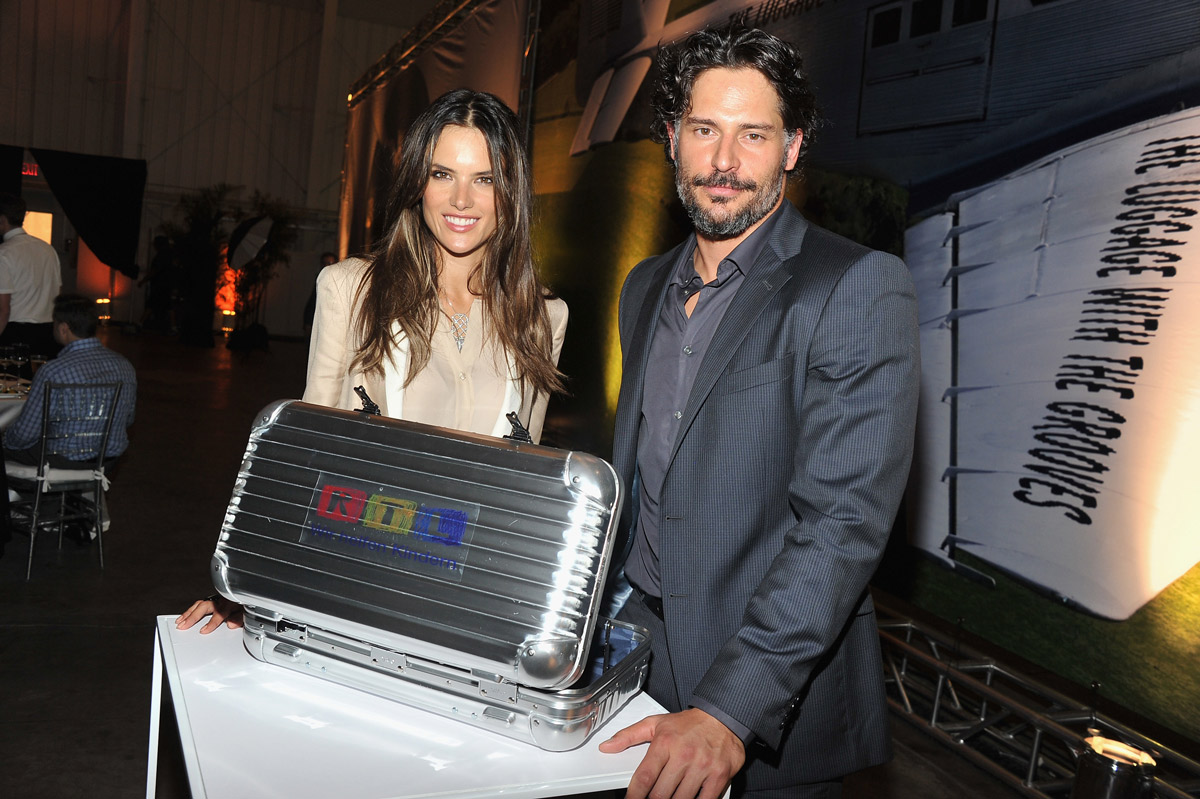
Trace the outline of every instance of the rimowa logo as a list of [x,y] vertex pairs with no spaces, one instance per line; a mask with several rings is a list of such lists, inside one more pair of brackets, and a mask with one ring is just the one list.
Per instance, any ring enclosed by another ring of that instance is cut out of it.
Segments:
[[401,536],[412,536],[425,541],[436,542],[446,546],[461,546],[470,516],[461,509],[435,506],[416,500],[376,493],[369,495],[366,491],[349,486],[325,485],[319,496],[316,513],[323,518],[345,523],[360,524],[364,527]]

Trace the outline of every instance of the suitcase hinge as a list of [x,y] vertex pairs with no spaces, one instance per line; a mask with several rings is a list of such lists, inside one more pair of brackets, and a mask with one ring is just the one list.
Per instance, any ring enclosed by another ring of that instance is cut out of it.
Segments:
[[376,403],[372,401],[362,385],[358,385],[353,390],[359,395],[363,407],[356,411],[369,415],[381,415],[381,409]]

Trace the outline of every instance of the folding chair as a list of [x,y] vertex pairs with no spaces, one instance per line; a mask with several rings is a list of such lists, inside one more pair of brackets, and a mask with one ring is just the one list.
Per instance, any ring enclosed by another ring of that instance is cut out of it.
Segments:
[[93,525],[97,536],[100,566],[103,570],[103,493],[109,485],[105,470],[105,455],[115,409],[121,390],[121,383],[95,384],[47,384],[43,399],[41,435],[36,466],[10,461],[4,462],[10,487],[21,494],[22,499],[11,502],[11,518],[15,525],[27,524],[31,536],[26,578],[30,579],[36,536],[41,529],[57,525],[61,551],[64,522],[75,521]]

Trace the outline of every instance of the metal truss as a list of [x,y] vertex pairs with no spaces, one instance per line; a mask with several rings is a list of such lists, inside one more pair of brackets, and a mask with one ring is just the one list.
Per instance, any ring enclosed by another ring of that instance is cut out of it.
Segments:
[[1041,799],[1065,799],[1071,793],[1078,753],[1087,748],[1083,738],[1094,735],[1121,741],[1151,754],[1156,760],[1156,796],[1160,799],[1197,799],[1200,795],[1200,764],[1082,704],[1060,694],[935,631],[880,607],[879,623],[889,702],[895,713],[1022,794]]

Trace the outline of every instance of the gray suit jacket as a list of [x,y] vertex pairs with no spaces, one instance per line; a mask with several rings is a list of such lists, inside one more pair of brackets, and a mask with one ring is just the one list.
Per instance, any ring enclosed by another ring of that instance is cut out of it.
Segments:
[[[882,668],[873,608],[866,586],[881,557],[905,483],[912,452],[919,373],[916,302],[909,273],[901,261],[812,226],[789,204],[715,333],[690,395],[668,467],[661,499],[661,569],[667,639],[681,708],[698,696],[748,727],[756,736],[743,778],[750,789],[825,780],[889,759],[890,751]],[[623,286],[620,309],[623,373],[614,439],[614,464],[627,487],[636,487],[636,453],[646,361],[677,249],[635,266]],[[619,575],[634,530],[636,499],[624,508],[613,571]]]

